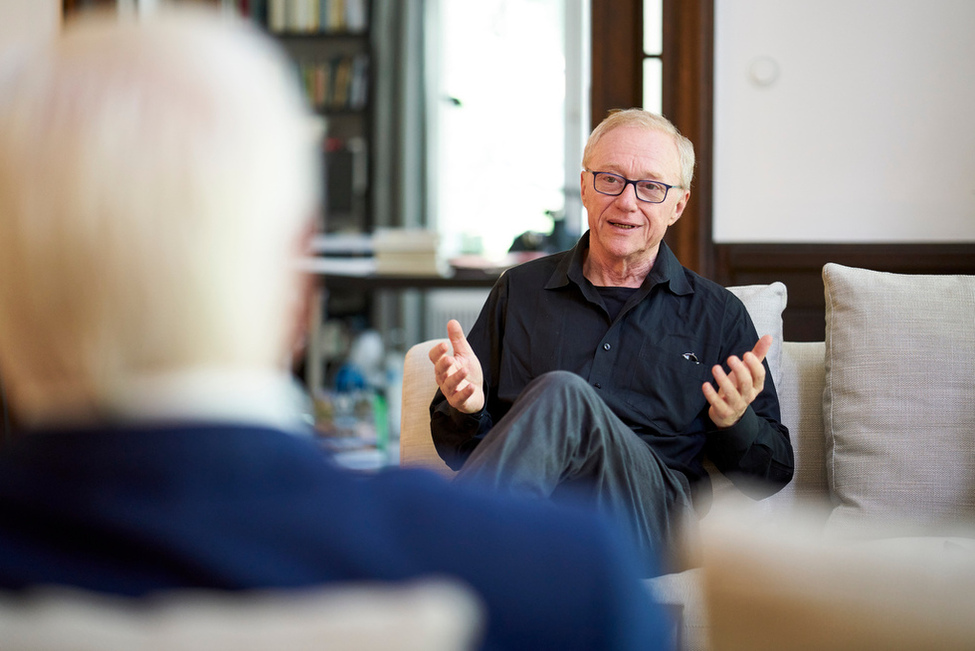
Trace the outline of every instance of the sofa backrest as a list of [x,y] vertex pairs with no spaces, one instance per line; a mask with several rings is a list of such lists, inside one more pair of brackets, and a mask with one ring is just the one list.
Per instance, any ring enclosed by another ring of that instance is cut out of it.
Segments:
[[268,649],[374,649],[406,651],[468,651],[479,646],[484,619],[482,604],[469,588],[453,580],[442,578],[390,583],[376,582],[338,583],[311,589],[226,592],[195,589],[175,590],[140,599],[95,593],[78,589],[49,586],[22,592],[0,592],[0,647],[7,651],[45,650],[50,651],[118,651],[135,649],[157,651],[254,651]]

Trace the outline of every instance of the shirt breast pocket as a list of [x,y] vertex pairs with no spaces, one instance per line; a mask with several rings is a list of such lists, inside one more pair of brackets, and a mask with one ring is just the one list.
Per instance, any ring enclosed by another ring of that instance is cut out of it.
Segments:
[[700,341],[693,338],[670,335],[657,342],[648,342],[644,344],[638,357],[627,372],[628,379],[625,383],[624,400],[652,427],[663,434],[681,435],[707,404],[701,388],[702,384],[711,379],[710,364]]

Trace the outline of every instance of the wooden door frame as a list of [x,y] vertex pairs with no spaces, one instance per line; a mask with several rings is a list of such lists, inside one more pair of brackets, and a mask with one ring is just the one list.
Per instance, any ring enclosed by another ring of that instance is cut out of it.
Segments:
[[[714,248],[712,242],[711,196],[712,192],[713,90],[713,0],[663,0],[663,112],[695,145],[697,161],[691,199],[681,219],[669,229],[666,239],[683,265],[707,277],[714,272]],[[590,111],[593,128],[613,109],[634,107],[642,105],[642,40],[643,0],[591,0],[591,47],[592,67]]]

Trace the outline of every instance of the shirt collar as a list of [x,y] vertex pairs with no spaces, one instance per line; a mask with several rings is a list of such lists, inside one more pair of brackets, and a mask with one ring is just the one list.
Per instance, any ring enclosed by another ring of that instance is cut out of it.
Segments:
[[[685,295],[694,293],[688,281],[683,267],[665,242],[661,242],[656,260],[641,289],[647,290],[659,284],[666,286],[675,295]],[[546,290],[565,286],[571,281],[582,287],[588,286],[583,271],[583,263],[590,241],[590,232],[586,231],[572,249],[563,256],[546,285]]]
[[673,294],[680,295],[692,294],[693,290],[687,278],[684,268],[665,242],[661,242],[656,260],[648,276],[643,285],[651,287],[657,284],[666,285]]
[[43,429],[90,426],[105,423],[141,425],[208,422],[270,427],[295,432],[308,432],[310,408],[305,394],[287,372],[267,369],[241,369],[216,366],[202,366],[155,373],[144,373],[129,377],[95,405],[84,391],[62,392],[61,400],[42,409],[29,411],[23,421],[26,429]]
[[547,289],[553,289],[567,285],[570,280],[580,286],[584,286],[583,263],[585,252],[589,246],[589,231],[586,231],[572,249],[563,255],[556,268],[545,287]]
[[256,424],[290,430],[301,427],[301,392],[287,373],[258,370],[244,370],[215,367],[201,367],[133,378],[116,392],[107,408],[111,419],[126,422],[180,421],[208,421]]

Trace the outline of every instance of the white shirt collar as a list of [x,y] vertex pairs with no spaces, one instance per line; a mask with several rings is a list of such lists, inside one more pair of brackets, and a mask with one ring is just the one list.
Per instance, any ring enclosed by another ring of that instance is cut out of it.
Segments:
[[306,411],[303,404],[304,395],[295,381],[288,373],[257,370],[214,368],[196,368],[132,378],[115,390],[104,415],[111,420],[124,422],[189,421],[201,421],[264,425],[290,431],[307,430]]

